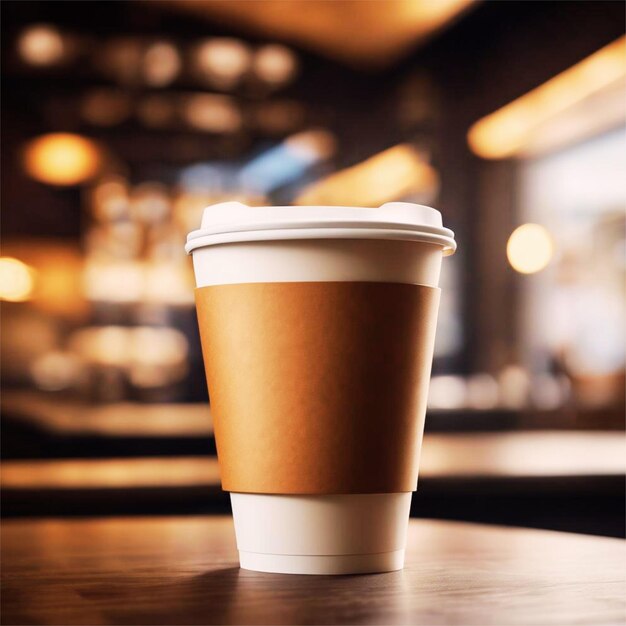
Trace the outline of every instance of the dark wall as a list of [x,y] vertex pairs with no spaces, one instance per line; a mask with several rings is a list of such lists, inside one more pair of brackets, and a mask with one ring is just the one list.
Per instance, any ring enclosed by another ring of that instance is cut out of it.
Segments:
[[[35,23],[52,23],[67,32],[79,35],[94,46],[116,36],[163,37],[178,43],[184,48],[205,37],[239,35],[194,17],[169,11],[159,2],[7,2],[2,5],[3,30],[2,49],[2,123],[3,130],[2,171],[3,236],[44,235],[78,237],[80,230],[80,198],[78,189],[54,189],[31,180],[24,174],[20,159],[22,147],[27,139],[46,132],[80,132],[100,140],[125,163],[132,181],[154,179],[173,182],[180,167],[190,163],[212,159],[244,161],[280,138],[259,136],[249,129],[232,136],[222,137],[180,129],[176,131],[149,131],[132,120],[110,129],[94,128],[82,122],[78,114],[78,104],[85,91],[94,86],[115,86],[95,70],[86,57],[68,69],[32,70],[19,61],[16,51],[16,40],[23,27]],[[339,168],[359,161],[384,146],[391,136],[389,121],[380,111],[395,76],[361,74],[312,54],[299,51],[301,69],[298,80],[274,96],[302,102],[306,110],[302,128],[329,127],[339,138],[340,149],[335,163]],[[180,92],[200,90],[200,84],[183,77],[167,89],[158,90],[135,86],[129,88],[135,98],[151,92]],[[242,91],[234,94],[244,108],[253,106],[262,96]],[[253,45],[266,42],[246,35],[243,39]]]

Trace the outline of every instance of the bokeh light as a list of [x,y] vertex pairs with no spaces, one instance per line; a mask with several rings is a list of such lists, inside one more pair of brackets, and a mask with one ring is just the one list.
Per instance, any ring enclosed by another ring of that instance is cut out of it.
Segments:
[[32,294],[34,287],[34,270],[20,260],[10,257],[0,257],[0,299],[13,302],[20,302],[28,300]]
[[166,186],[162,184],[154,182],[145,182],[135,187],[131,194],[130,203],[130,214],[137,221],[145,223],[150,223],[161,222],[169,216],[171,208],[171,203],[168,190]]
[[276,44],[272,44],[261,47],[254,56],[253,65],[254,72],[257,78],[266,83],[273,86],[284,85],[293,79],[297,71],[297,61],[293,52],[288,48],[282,45]]
[[128,183],[124,178],[112,176],[99,180],[91,192],[91,210],[94,217],[100,221],[105,222],[122,219],[128,217],[129,211],[129,194]]
[[25,151],[25,167],[30,176],[42,182],[54,185],[67,186],[76,185],[89,179],[97,173],[101,166],[101,152],[95,143],[88,138],[78,135],[66,133],[53,133],[38,137],[28,144]]
[[61,61],[65,53],[65,48],[63,38],[57,29],[48,25],[41,24],[31,26],[24,30],[21,34],[18,41],[18,50],[21,57],[26,63],[37,66],[48,66],[53,65]]
[[69,388],[78,382],[85,374],[84,364],[74,355],[56,350],[41,354],[31,365],[31,374],[33,381],[38,388],[47,391],[57,391]]
[[295,200],[297,205],[376,206],[412,194],[420,194],[424,197],[431,197],[436,191],[439,181],[437,172],[413,146],[408,144],[399,144],[350,167],[340,170],[305,187]]
[[[189,352],[188,342],[183,334],[174,328],[141,326],[133,327],[111,326],[99,326],[79,329],[72,334],[68,342],[70,351],[69,356],[91,365],[118,369],[127,373],[132,384],[138,387],[158,387],[181,380],[185,375],[188,368],[186,360]],[[42,367],[38,373],[44,373],[44,383],[58,384],[65,381],[51,380],[47,368]]]
[[280,144],[263,152],[253,159],[241,170],[240,177],[241,183],[249,193],[258,194],[266,194],[279,187],[298,179],[311,167],[332,157],[336,149],[337,144],[336,139],[332,132],[322,129],[313,129],[291,135]]
[[469,408],[477,410],[489,410],[494,408],[498,405],[499,399],[499,387],[497,382],[493,376],[487,373],[477,373],[467,378],[466,393],[466,403]]
[[467,387],[466,382],[462,377],[454,375],[447,375],[443,376],[433,376],[430,382],[428,400],[428,408],[433,409],[450,410],[459,409],[464,407],[467,399]]
[[154,87],[162,87],[168,85],[178,76],[182,65],[179,53],[176,47],[168,42],[163,41],[152,44],[146,51],[143,62],[143,67],[144,79],[147,84]]
[[226,96],[199,94],[190,97],[184,107],[184,117],[190,125],[199,130],[216,133],[230,133],[239,130],[242,125],[242,116],[233,99]]
[[291,136],[285,140],[284,145],[291,154],[305,160],[316,161],[327,159],[333,156],[337,147],[337,142],[335,136],[330,131],[322,129],[315,129],[298,133]]
[[480,157],[488,159],[498,159],[512,157],[522,152],[525,146],[541,129],[543,124],[565,110],[618,80],[626,77],[626,37],[621,37],[570,68],[500,109],[476,122],[470,129],[468,135],[469,146]]
[[249,49],[242,41],[232,38],[214,38],[203,43],[198,46],[195,53],[195,64],[200,74],[213,85],[223,88],[229,88],[237,84],[250,67],[251,59],[251,53]]
[[532,274],[543,270],[552,259],[554,250],[552,239],[546,228],[538,224],[527,223],[516,228],[511,235],[507,244],[507,257],[510,264],[517,272],[524,274]]
[[130,329],[119,326],[106,326],[102,327],[89,327],[78,330],[69,338],[69,348],[81,358],[99,365],[123,367],[128,364],[130,349]]

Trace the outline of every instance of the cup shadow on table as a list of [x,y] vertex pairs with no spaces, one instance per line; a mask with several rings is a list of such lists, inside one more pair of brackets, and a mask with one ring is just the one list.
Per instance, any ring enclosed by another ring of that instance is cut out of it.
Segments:
[[[373,586],[398,589],[404,586],[403,572],[342,576],[315,576],[265,573],[246,570],[234,566],[203,573],[181,583],[183,595],[188,602],[185,615],[172,615],[173,623],[183,623],[204,624],[277,624],[340,623],[352,614],[361,612],[364,607],[362,595],[363,587],[368,587],[375,577],[377,583]],[[403,607],[392,601],[392,606],[386,605],[386,610],[403,612]],[[376,617],[376,607],[370,603],[368,608],[369,618]]]
[[[239,567],[234,565],[191,576],[179,576],[156,581],[136,587],[130,587],[119,592],[115,599],[115,606],[106,611],[104,616],[106,620],[112,623],[168,625],[178,624],[182,625],[201,624],[209,625],[231,623],[233,611],[240,600]],[[132,600],[124,595],[132,593]]]
[[[310,576],[287,574],[273,574],[243,570],[236,565],[169,582],[167,586],[157,584],[144,588],[142,601],[133,606],[129,605],[106,616],[115,623],[136,624],[327,624],[345,623],[349,619],[360,594],[359,587],[368,586],[367,580],[375,576],[378,584],[383,582],[381,577],[390,577],[387,582],[392,586],[401,585],[402,571],[383,574],[348,576]],[[375,607],[369,606],[369,618],[375,617],[371,612]]]
[[[17,624],[48,623],[54,624],[87,623],[150,624],[158,625],[271,624],[407,623],[409,612],[406,602],[408,581],[402,571],[379,574],[343,576],[313,576],[263,573],[243,570],[234,564],[200,574],[152,575],[148,578],[122,575],[118,580],[90,581],[46,589],[44,585],[36,591],[37,602],[33,604],[19,598],[9,603],[11,592],[3,593],[3,622]],[[48,618],[42,621],[43,612],[51,601],[58,611],[52,621]],[[67,603],[59,602],[64,592],[67,596]]]
[[203,599],[199,605],[194,602],[195,617],[198,621],[192,623],[217,624],[292,624],[302,623],[304,616],[307,590],[313,577],[266,573],[244,570],[234,566],[204,573],[187,580],[188,589],[192,591],[194,598]]

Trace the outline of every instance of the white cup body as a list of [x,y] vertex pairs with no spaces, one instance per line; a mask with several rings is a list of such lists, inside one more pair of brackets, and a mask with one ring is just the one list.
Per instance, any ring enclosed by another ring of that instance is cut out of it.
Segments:
[[[241,568],[259,571],[304,574],[344,574],[391,571],[403,568],[407,526],[412,493],[321,495],[285,495],[230,493]],[[211,285],[272,282],[364,281],[414,284],[438,287],[443,251],[442,246],[416,241],[369,239],[331,239],[276,240],[235,242],[197,248],[192,252],[197,288]]]
[[442,258],[441,246],[419,242],[358,239],[306,239],[301,240],[250,241],[208,246],[195,249],[192,254],[197,287],[212,285],[269,282],[365,281],[370,282],[391,282],[424,285],[438,287]]

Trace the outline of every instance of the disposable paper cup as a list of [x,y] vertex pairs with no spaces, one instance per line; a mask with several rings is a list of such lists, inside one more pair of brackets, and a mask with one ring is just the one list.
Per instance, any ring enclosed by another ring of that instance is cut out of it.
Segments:
[[[201,229],[189,234],[186,251],[192,253],[197,288],[224,285],[307,283],[384,283],[438,288],[442,257],[455,251],[454,233],[442,226],[440,213],[432,208],[404,203],[391,203],[375,209],[344,207],[250,207],[232,202],[205,208]],[[292,487],[287,494],[264,484],[262,492],[230,489],[241,568],[270,572],[304,574],[343,574],[391,571],[403,568],[406,534],[413,487],[368,493],[359,485],[359,493],[328,493],[315,482],[314,493],[302,493]],[[233,444],[227,404],[222,404],[221,429],[216,428],[216,440],[223,481],[228,471],[231,484],[238,484],[233,464],[246,472],[245,430],[234,431],[243,434],[241,455],[237,455],[237,441]],[[406,434],[417,457],[421,444],[427,380],[417,391],[419,408]],[[428,378],[432,356],[432,332],[426,338],[419,358],[428,362],[420,376]],[[247,457],[262,482],[265,465],[249,453]],[[208,381],[212,404],[223,390],[212,387]],[[208,346],[215,339],[204,334],[202,339],[206,357]],[[298,477],[284,477],[283,484],[298,484]],[[228,379],[227,384],[236,388],[245,381]],[[253,403],[248,419],[255,420]],[[281,471],[275,463],[271,471]],[[417,466],[417,458],[408,460]]]

